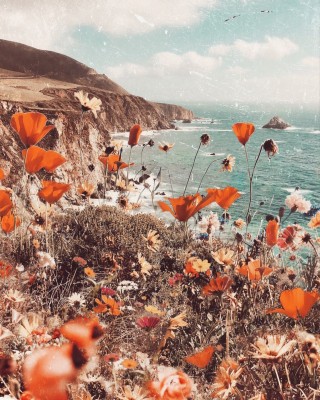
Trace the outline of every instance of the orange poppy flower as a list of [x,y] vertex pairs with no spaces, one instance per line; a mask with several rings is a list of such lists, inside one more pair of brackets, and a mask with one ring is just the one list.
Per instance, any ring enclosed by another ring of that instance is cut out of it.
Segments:
[[12,116],[11,121],[11,125],[13,129],[17,132],[23,144],[27,147],[37,144],[50,131],[55,127],[52,125],[46,125],[47,120],[46,116],[40,113],[36,112],[30,112],[26,113],[17,113]]
[[243,265],[243,266],[237,269],[237,272],[242,275],[247,277],[249,280],[254,281],[258,281],[262,279],[263,277],[268,275],[273,272],[273,269],[265,266],[261,266],[261,263],[259,259],[258,260],[254,260],[249,262],[247,265]]
[[0,261],[0,276],[1,278],[5,278],[9,276],[11,273],[13,269],[14,268],[10,265],[2,261]]
[[2,217],[6,215],[6,214],[10,212],[13,206],[10,196],[6,190],[0,190],[0,217]]
[[185,360],[188,363],[198,367],[199,368],[206,368],[209,363],[213,355],[215,350],[213,346],[207,346],[205,349],[200,352],[191,355],[186,357]]
[[0,181],[4,179],[5,179],[5,174],[2,168],[0,168]]
[[266,242],[268,246],[272,247],[276,245],[278,241],[279,228],[279,224],[278,221],[274,220],[272,220],[268,222],[266,229]]
[[230,277],[226,276],[221,277],[219,272],[216,278],[211,279],[207,285],[203,287],[203,291],[202,289],[203,294],[208,296],[209,295],[213,294],[215,292],[221,293],[229,289],[233,283],[234,283]]
[[37,146],[31,146],[30,148],[22,150],[22,155],[24,160],[25,166],[26,171],[30,174],[36,173],[42,169],[43,157],[46,152],[44,149],[40,148]]
[[84,268],[84,271],[87,276],[94,279],[96,275],[93,269],[89,267],[85,267],[87,268]]
[[66,162],[66,159],[58,153],[51,150],[47,151],[37,146],[31,146],[30,148],[22,150],[22,155],[25,162],[25,168],[27,172],[31,174],[39,171],[43,168],[49,173],[54,172],[56,168],[57,168],[65,162]]
[[[103,155],[99,156],[99,159],[108,170],[110,172],[115,172],[119,170],[120,169],[127,168],[129,165],[129,164],[126,163],[122,161],[120,161],[120,155],[113,154],[107,155],[109,156]],[[134,163],[130,163],[130,165],[130,166],[134,165]]]
[[128,145],[129,145],[132,147],[138,144],[138,143],[142,130],[141,126],[138,124],[136,124],[131,127],[128,141]]
[[224,209],[228,209],[241,195],[236,188],[232,187],[227,187],[223,189],[207,189],[207,193],[214,198],[214,200],[220,207]]
[[126,359],[124,360],[123,360],[121,364],[127,369],[133,369],[137,367],[138,363],[138,362],[132,359]]
[[95,302],[99,305],[93,309],[97,313],[102,313],[107,312],[113,315],[117,316],[121,314],[120,308],[120,304],[118,303],[113,299],[104,295],[101,296],[103,302],[102,303],[99,299],[95,299]]
[[69,190],[71,186],[70,184],[60,183],[53,181],[42,181],[42,184],[43,188],[38,192],[38,196],[42,199],[46,201],[50,204],[52,204],[58,201],[63,195],[63,194]]
[[25,360],[23,370],[24,384],[26,388],[36,399],[47,400],[66,400],[69,398],[67,394],[67,385],[75,380],[78,374],[79,368],[83,365],[85,361],[84,357],[75,344],[69,343],[58,347],[52,347],[40,349],[32,352]]
[[243,145],[245,145],[249,139],[252,134],[253,134],[255,130],[255,126],[251,123],[237,123],[232,126],[232,128],[233,130],[238,139],[239,142]]
[[1,227],[3,231],[7,234],[11,233],[11,232],[21,224],[21,220],[17,217],[15,217],[10,211],[8,214],[2,217],[1,222]]
[[79,348],[83,349],[87,349],[91,347],[94,342],[103,335],[103,330],[99,323],[98,318],[93,318],[79,317],[64,324],[60,329],[61,334],[67,339],[71,341],[76,344]]
[[283,308],[270,309],[266,311],[267,314],[274,313],[280,313],[294,319],[302,318],[306,317],[309,313],[314,304],[320,299],[319,293],[315,291],[307,292],[300,288],[293,288],[295,289],[287,290],[283,291],[280,295],[280,302]]
[[199,193],[197,193],[194,195],[183,196],[176,198],[168,198],[172,208],[164,202],[160,201],[158,203],[160,207],[163,212],[170,212],[174,217],[180,221],[185,222],[200,210],[208,205],[214,201],[215,201],[215,197],[210,193],[208,191],[208,195],[203,199]]
[[26,171],[31,174],[36,173],[42,169],[43,158],[46,152],[45,150],[36,146],[31,146],[30,148],[22,150],[22,154]]

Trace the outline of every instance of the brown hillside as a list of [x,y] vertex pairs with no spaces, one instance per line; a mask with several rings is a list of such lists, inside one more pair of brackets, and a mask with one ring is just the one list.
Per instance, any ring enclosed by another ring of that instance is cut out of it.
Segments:
[[[79,85],[90,86],[114,92],[120,94],[128,94],[127,91],[103,74],[99,74],[94,70],[79,62],[67,56],[55,52],[36,49],[29,46],[14,42],[0,39],[0,68],[19,73],[23,73],[27,76],[40,76],[66,82],[75,83]],[[13,75],[18,76],[19,74]]]

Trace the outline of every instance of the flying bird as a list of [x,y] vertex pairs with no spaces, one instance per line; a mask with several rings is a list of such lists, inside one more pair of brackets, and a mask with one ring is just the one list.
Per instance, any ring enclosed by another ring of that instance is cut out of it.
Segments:
[[[254,14],[261,13],[265,13],[265,14],[274,12],[270,10],[262,10],[260,11],[252,13]],[[241,16],[241,14],[237,15],[235,15],[223,21],[226,22],[230,21],[236,18]]]
[[224,21],[225,22],[229,21],[238,17],[242,15],[235,15],[229,18]]

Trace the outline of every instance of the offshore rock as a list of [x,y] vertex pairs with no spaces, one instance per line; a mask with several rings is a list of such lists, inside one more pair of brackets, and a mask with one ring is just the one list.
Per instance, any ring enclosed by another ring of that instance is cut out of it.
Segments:
[[275,116],[269,121],[269,122],[262,127],[262,128],[273,129],[280,129],[282,130],[287,128],[291,126],[280,118],[281,117]]

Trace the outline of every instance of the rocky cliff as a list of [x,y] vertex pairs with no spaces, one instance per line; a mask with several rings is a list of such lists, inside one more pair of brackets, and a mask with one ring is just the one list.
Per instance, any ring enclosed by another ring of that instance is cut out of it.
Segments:
[[179,120],[190,119],[190,120],[194,119],[194,115],[192,111],[176,105],[161,103],[152,103],[159,112],[162,115],[166,118],[172,121],[173,120]]

